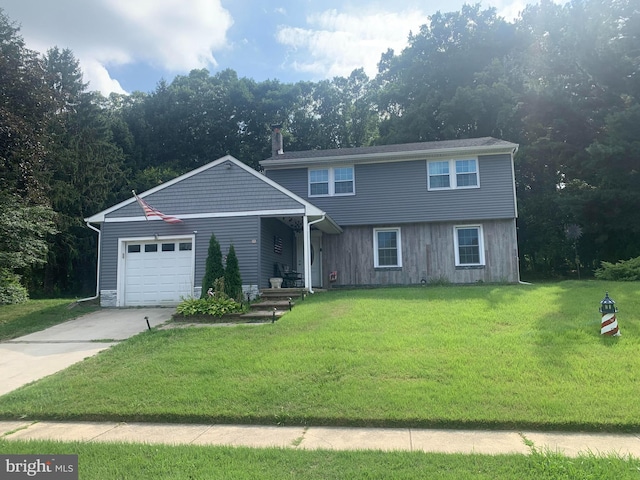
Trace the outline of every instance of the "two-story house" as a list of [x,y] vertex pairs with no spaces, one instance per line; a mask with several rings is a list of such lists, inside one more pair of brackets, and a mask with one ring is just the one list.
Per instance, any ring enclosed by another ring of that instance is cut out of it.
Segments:
[[[98,292],[103,306],[172,305],[201,292],[209,240],[214,233],[225,255],[232,243],[236,249],[245,291],[253,293],[270,286],[269,279],[287,270],[301,273],[296,285],[313,288],[425,284],[444,281],[455,283],[494,282],[518,282],[519,276],[516,230],[517,213],[513,158],[518,145],[493,138],[486,138],[302,152],[283,152],[281,136],[276,128],[273,137],[273,156],[261,162],[263,174],[228,155],[141,194],[139,203],[134,197],[86,219],[87,225],[98,232]],[[157,216],[144,216],[143,203],[175,219],[170,223]]]

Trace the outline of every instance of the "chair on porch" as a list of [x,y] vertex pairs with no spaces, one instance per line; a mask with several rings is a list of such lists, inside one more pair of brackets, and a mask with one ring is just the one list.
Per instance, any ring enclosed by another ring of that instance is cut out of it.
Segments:
[[274,263],[274,276],[282,278],[283,280],[282,286],[285,288],[303,287],[304,285],[302,274],[298,272],[292,271],[288,265],[283,264],[279,263]]

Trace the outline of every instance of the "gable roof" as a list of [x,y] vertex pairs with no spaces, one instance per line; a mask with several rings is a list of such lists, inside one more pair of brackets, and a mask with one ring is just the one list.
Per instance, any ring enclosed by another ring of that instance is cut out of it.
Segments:
[[[322,210],[282,186],[259,172],[258,172],[230,155],[228,155],[219,159],[202,166],[137,195],[142,199],[156,193],[166,189],[178,183],[226,163],[237,166],[243,171],[251,175],[260,181],[276,190],[293,201],[300,205],[299,210],[313,219],[322,219],[321,226],[328,233],[337,233],[341,231],[340,227]],[[88,223],[100,223],[113,220],[112,215],[109,219],[105,218],[110,214],[124,208],[137,202],[133,195],[132,197],[98,213],[84,219]],[[171,211],[172,216],[180,218],[190,218],[195,217],[192,215],[180,215],[181,212],[177,212]],[[118,221],[132,221],[136,219],[126,216]],[[246,195],[251,195],[251,192],[245,192]],[[200,217],[203,215],[196,215]]]
[[313,150],[293,152],[286,152],[260,162],[263,167],[274,167],[318,164],[336,162],[367,163],[399,161],[435,157],[477,154],[510,154],[516,152],[519,145],[491,137],[477,138],[387,145],[321,150]]

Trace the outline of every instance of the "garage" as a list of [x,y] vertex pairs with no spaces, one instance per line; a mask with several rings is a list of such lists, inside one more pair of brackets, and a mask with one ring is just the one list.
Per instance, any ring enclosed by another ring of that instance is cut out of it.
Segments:
[[138,241],[128,241],[124,243],[124,253],[123,298],[119,303],[124,306],[169,306],[178,304],[182,298],[193,296],[194,259],[192,238],[165,239]]

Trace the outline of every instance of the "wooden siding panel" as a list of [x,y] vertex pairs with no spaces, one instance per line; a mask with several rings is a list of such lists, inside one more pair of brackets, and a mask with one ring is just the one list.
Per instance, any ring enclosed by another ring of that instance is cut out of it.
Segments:
[[[146,201],[155,208],[169,215],[250,211],[270,209],[283,209],[300,208],[301,204],[247,172],[234,165],[229,170],[223,163],[145,197]],[[125,217],[142,215],[142,211],[138,204],[135,202],[108,214],[106,217]]]
[[[373,234],[373,226],[358,226],[346,227],[341,235],[323,235],[324,272],[338,271],[338,280],[330,284],[338,286],[397,285],[420,284],[423,279],[429,282],[444,281],[453,283],[498,282],[506,282],[513,283],[519,281],[515,221],[511,219],[460,223],[454,222],[402,224],[389,224],[388,227],[401,227],[403,267],[399,269],[374,269]],[[486,265],[482,268],[456,268],[455,263],[454,238],[454,225],[481,224],[483,229]]]
[[267,170],[266,174],[281,185],[324,210],[341,226],[443,221],[494,218],[515,218],[516,212],[510,155],[479,156],[479,168],[480,188],[434,191],[427,191],[427,160],[356,165],[354,169],[356,194],[351,196],[308,197],[307,168],[300,168]]
[[236,217],[227,218],[189,219],[180,224],[171,225],[161,221],[153,221],[122,223],[106,223],[102,225],[101,242],[101,256],[100,289],[105,290],[113,290],[117,289],[118,244],[120,238],[152,237],[157,234],[161,237],[166,236],[172,236],[193,235],[195,230],[195,271],[194,286],[200,287],[204,274],[210,236],[214,232],[220,244],[223,257],[227,254],[229,246],[233,243],[238,258],[243,285],[256,285],[258,281],[259,217]]

